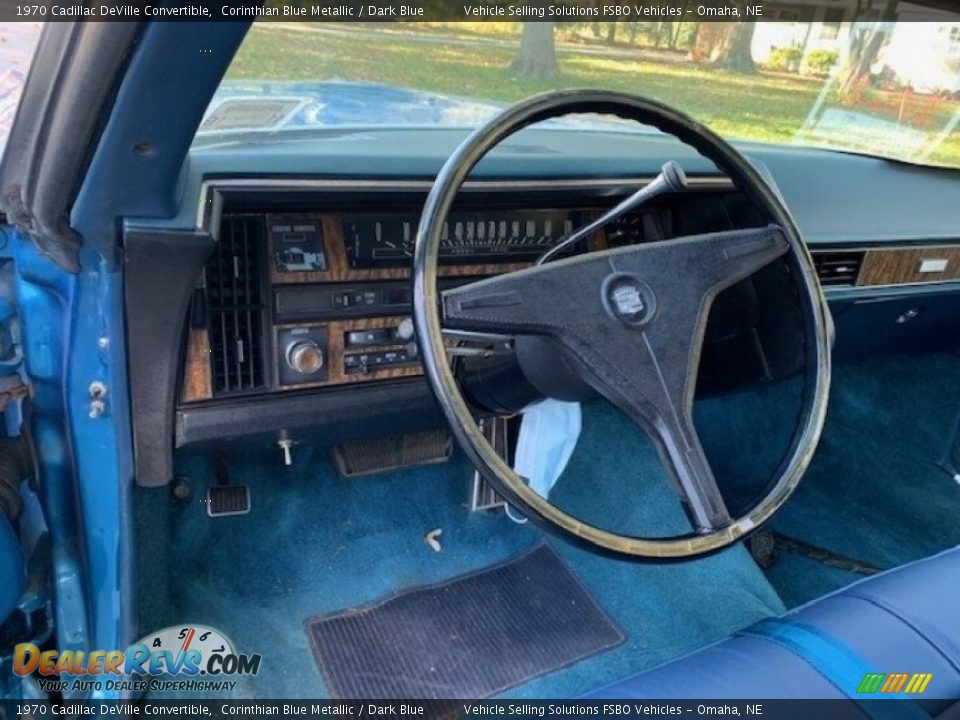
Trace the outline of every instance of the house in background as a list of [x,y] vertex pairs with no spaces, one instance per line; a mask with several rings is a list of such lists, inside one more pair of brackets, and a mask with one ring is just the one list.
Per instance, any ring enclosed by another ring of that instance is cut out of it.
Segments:
[[886,47],[881,51],[879,62],[893,70],[901,84],[908,85],[918,92],[955,94],[960,93],[960,23],[902,23],[897,25]]
[[753,59],[760,64],[766,64],[774,52],[781,48],[797,48],[800,52],[797,69],[803,68],[803,61],[812,51],[823,50],[837,52],[842,59],[850,45],[850,33],[854,25],[857,3],[849,0],[795,0],[791,2],[773,2],[764,4],[763,21],[758,23],[753,37],[752,48]]
[[[798,51],[796,60],[788,69],[801,72],[809,71],[806,60],[816,51],[836,52],[839,65],[844,63],[856,34],[878,28],[878,12],[857,14],[859,5],[856,0],[794,0],[790,2],[774,2],[764,4],[764,20],[757,24],[751,48],[753,60],[765,65],[778,50],[794,48]],[[890,34],[875,63],[877,72],[891,71],[901,85],[908,85],[918,92],[943,92],[953,94],[960,92],[960,23],[945,21],[944,12],[901,2],[897,9],[897,23],[880,23],[879,28]]]

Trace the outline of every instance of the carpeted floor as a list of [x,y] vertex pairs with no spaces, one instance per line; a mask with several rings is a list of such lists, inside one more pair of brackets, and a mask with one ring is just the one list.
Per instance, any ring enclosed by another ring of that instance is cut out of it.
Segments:
[[[278,457],[230,458],[232,481],[250,483],[254,505],[250,515],[210,520],[199,498],[212,473],[207,459],[180,457],[178,473],[192,477],[196,490],[193,501],[182,507],[170,506],[166,490],[139,490],[142,581],[142,624],[144,631],[180,622],[204,623],[224,631],[242,651],[263,653],[261,676],[237,688],[242,697],[323,697],[326,692],[312,658],[303,622],[312,615],[361,605],[403,589],[460,575],[512,557],[543,538],[537,529],[512,523],[501,515],[468,514],[463,506],[472,472],[460,458],[446,465],[351,480],[339,479],[323,452],[300,447],[293,468],[282,468]],[[572,696],[659,663],[783,610],[780,600],[741,546],[698,562],[670,565],[643,565],[598,557],[554,540],[553,545],[602,608],[628,637],[616,648],[505,692],[510,697]],[[631,508],[618,518],[647,534],[681,531],[687,525],[648,441],[616,412],[597,404],[587,409],[581,445],[557,490],[559,501],[570,506]],[[424,543],[425,533],[440,527],[443,551],[436,553]]]
[[[278,454],[230,455],[232,481],[250,484],[254,506],[250,515],[210,520],[200,499],[213,474],[209,458],[178,456],[178,474],[190,477],[195,490],[191,503],[171,503],[168,490],[138,490],[141,561],[141,619],[144,632],[183,622],[204,623],[224,631],[242,651],[263,653],[262,675],[240,685],[239,697],[323,697],[326,692],[312,658],[302,621],[317,614],[359,606],[406,588],[451,578],[513,557],[543,538],[537,529],[512,523],[500,515],[468,514],[464,507],[472,471],[460,457],[445,465],[350,480],[339,479],[323,450],[300,446],[292,468],[282,467]],[[933,465],[942,453],[960,397],[960,358],[940,357],[888,359],[836,368],[830,415],[821,448],[802,486],[773,523],[780,532],[873,564],[890,567],[960,543],[960,487]],[[765,578],[740,545],[708,559],[673,565],[645,565],[607,559],[551,539],[559,554],[628,638],[621,646],[507,691],[506,697],[571,696],[655,665],[766,617],[852,582],[858,577],[799,556],[784,555]],[[551,498],[562,507],[610,529],[651,536],[684,532],[689,528],[649,441],[620,414],[603,402],[584,407],[584,428],[577,450]],[[787,383],[753,393],[698,402],[696,417],[706,447],[733,506],[755,494],[783,456],[799,400],[799,385]],[[430,550],[423,536],[441,528],[442,552]]]
[[[960,404],[960,357],[947,355],[924,357],[888,358],[835,367],[828,421],[817,453],[799,489],[772,523],[779,532],[883,568],[894,567],[960,544],[960,486],[936,465],[945,451]],[[820,589],[845,584],[857,577],[825,571],[822,581],[811,582],[811,573],[798,569],[796,580],[783,568],[778,568],[770,577],[788,605],[821,595]],[[805,564],[787,561],[800,569]]]

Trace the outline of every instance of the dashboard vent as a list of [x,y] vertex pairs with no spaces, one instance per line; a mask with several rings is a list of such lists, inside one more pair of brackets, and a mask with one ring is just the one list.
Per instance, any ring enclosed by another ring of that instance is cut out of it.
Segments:
[[822,286],[830,286],[855,285],[864,257],[864,251],[814,251],[812,255],[818,277]]
[[264,312],[261,269],[261,260],[265,244],[264,218],[253,216],[225,216],[221,224],[219,241],[205,268],[205,294],[210,344],[214,396],[255,391],[265,386],[264,358]]

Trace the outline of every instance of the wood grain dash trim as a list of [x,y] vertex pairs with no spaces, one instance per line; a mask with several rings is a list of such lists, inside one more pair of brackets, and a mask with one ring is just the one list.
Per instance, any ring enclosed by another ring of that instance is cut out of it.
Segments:
[[188,336],[187,349],[181,400],[185,403],[213,399],[213,385],[211,367],[211,351],[208,333],[206,329],[191,329]]
[[[866,252],[857,283],[858,286],[880,286],[939,282],[960,280],[960,245],[932,245],[917,247],[882,249],[871,249]],[[930,260],[946,260],[946,269],[940,272],[920,272],[921,264]]]

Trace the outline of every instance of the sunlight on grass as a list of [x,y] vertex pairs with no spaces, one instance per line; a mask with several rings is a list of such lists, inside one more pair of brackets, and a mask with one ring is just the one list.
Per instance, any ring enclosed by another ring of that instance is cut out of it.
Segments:
[[[503,43],[437,42],[434,36],[421,34],[365,29],[365,35],[354,36],[340,28],[329,32],[255,24],[226,74],[229,80],[340,80],[378,83],[476,99],[508,103],[547,90],[581,87],[595,87],[645,95],[679,108],[727,137],[763,141],[788,142],[796,135],[817,98],[822,81],[783,74],[738,74],[683,62],[654,62],[641,58],[581,53],[567,49],[557,55],[561,74],[546,80],[519,79],[508,69],[515,47]],[[960,165],[960,140],[955,132],[930,158],[935,162]],[[956,102],[936,106],[935,122],[954,109]],[[911,98],[903,105],[912,113],[923,107],[924,99]],[[889,117],[889,104],[880,117]]]

